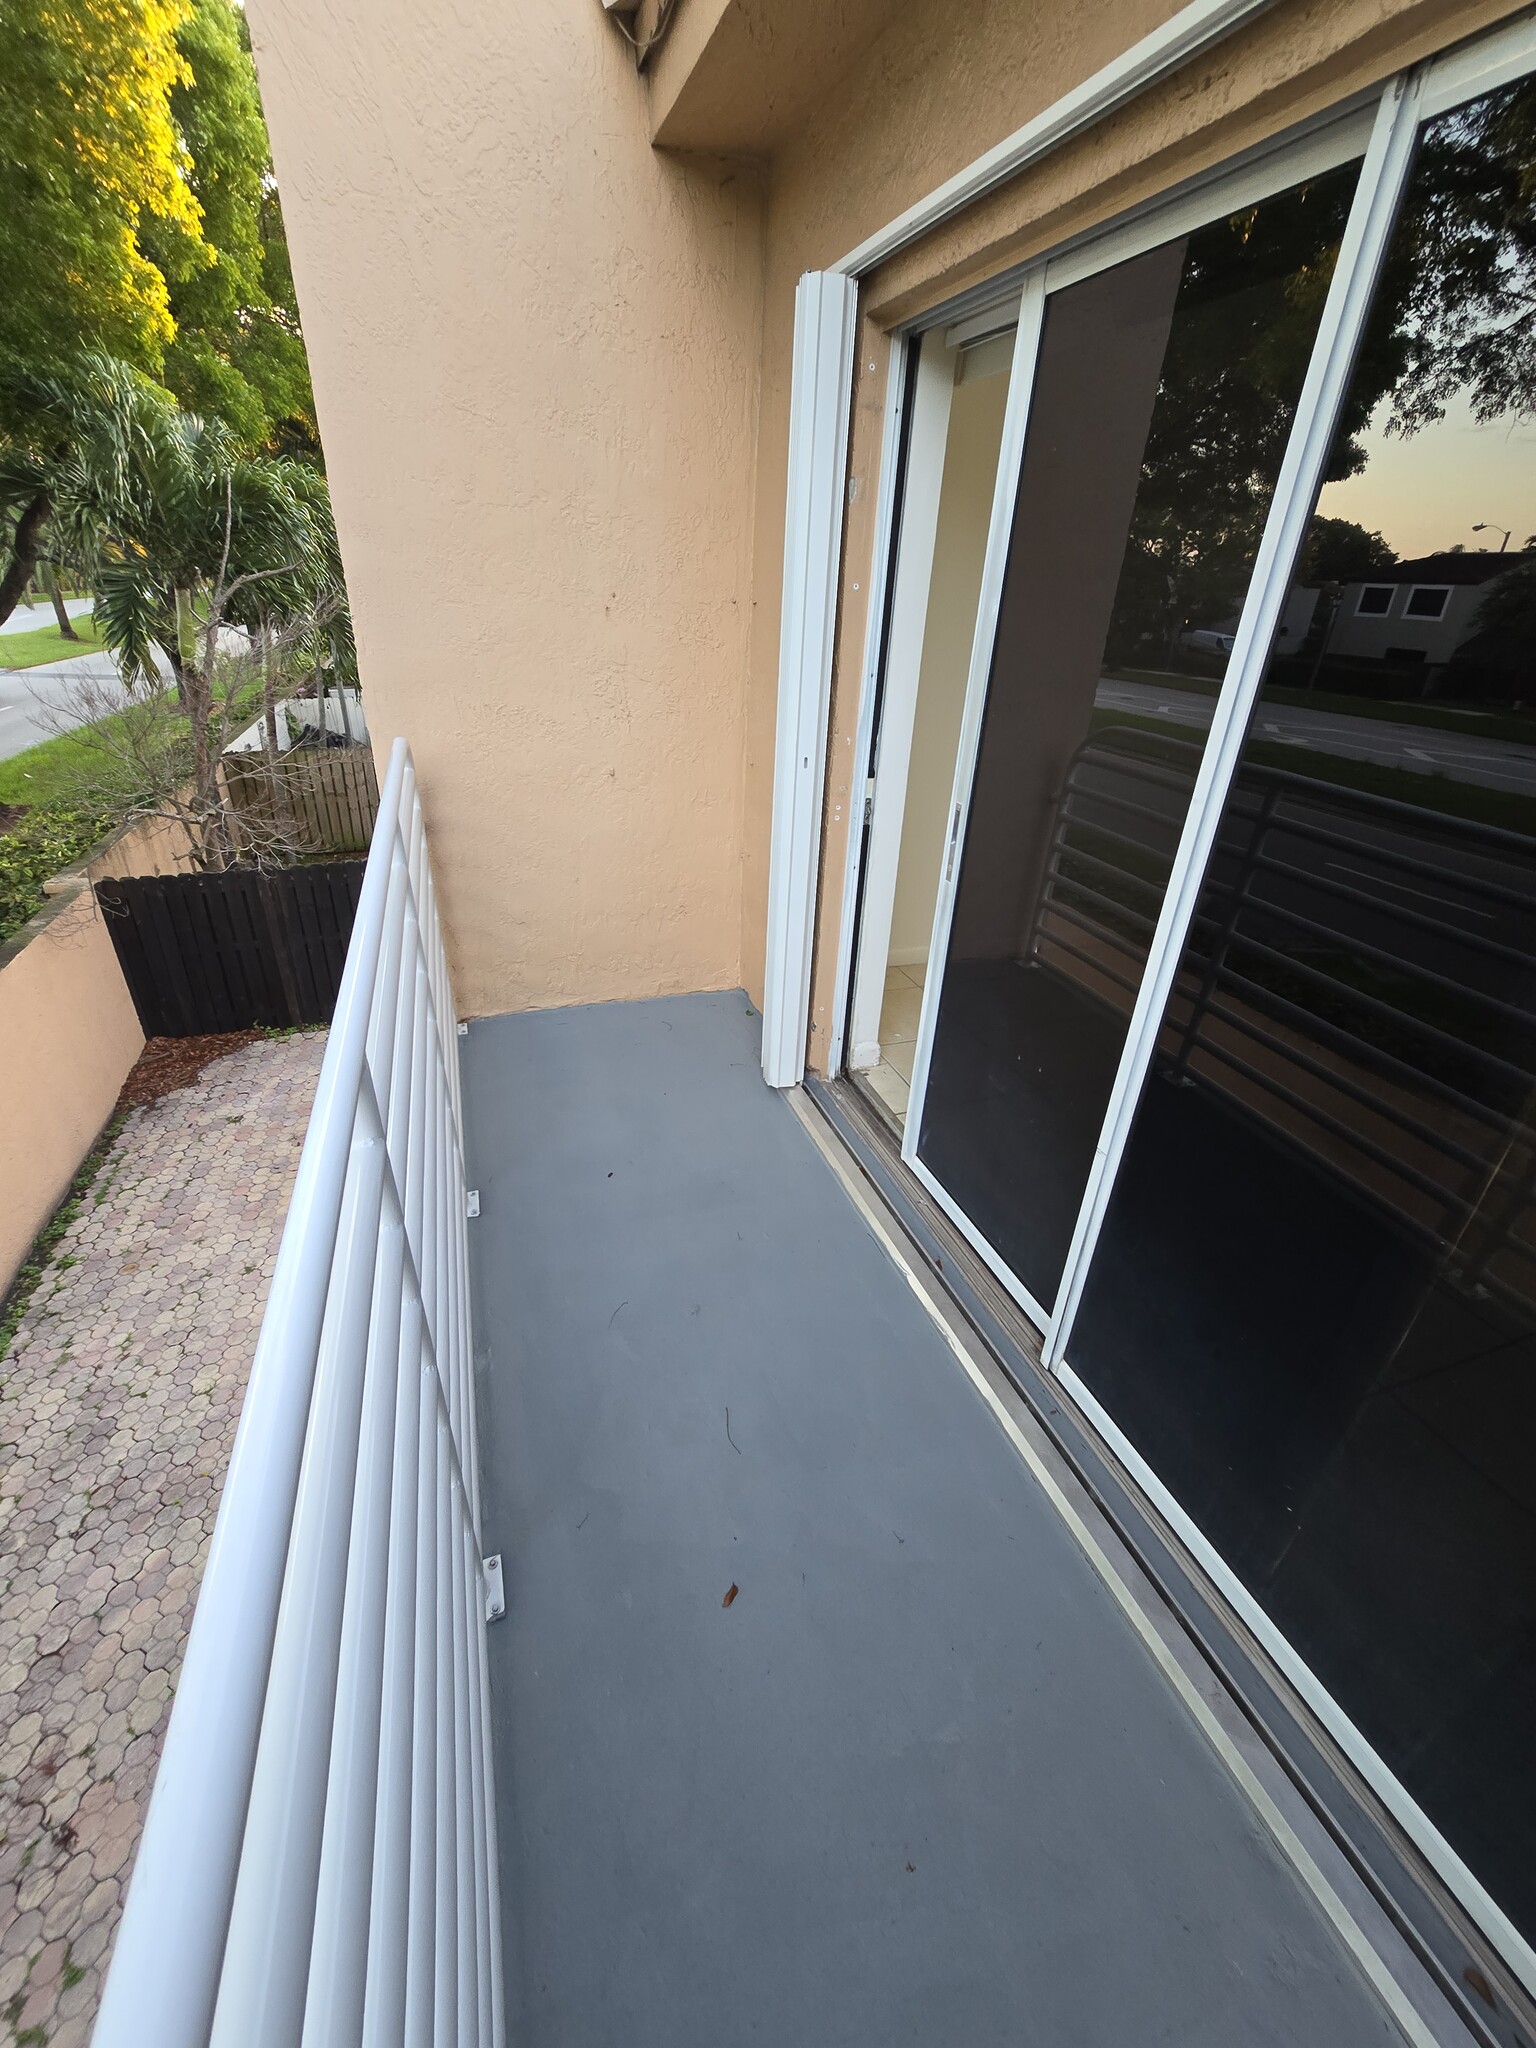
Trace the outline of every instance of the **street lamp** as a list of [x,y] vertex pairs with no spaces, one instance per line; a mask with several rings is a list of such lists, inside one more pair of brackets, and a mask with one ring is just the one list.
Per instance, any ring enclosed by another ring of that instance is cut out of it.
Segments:
[[1476,534],[1485,531],[1500,531],[1503,537],[1499,551],[1501,553],[1506,551],[1512,529],[1499,529],[1496,524],[1480,522],[1473,525],[1472,529]]

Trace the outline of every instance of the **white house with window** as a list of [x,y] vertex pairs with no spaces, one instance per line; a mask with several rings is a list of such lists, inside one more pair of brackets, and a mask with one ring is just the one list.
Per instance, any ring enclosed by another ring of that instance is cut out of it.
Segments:
[[1485,551],[1459,553],[1445,551],[1395,564],[1370,580],[1345,584],[1328,636],[1327,653],[1355,659],[1422,663],[1431,667],[1447,664],[1474,629],[1487,586],[1518,564],[1522,556]]

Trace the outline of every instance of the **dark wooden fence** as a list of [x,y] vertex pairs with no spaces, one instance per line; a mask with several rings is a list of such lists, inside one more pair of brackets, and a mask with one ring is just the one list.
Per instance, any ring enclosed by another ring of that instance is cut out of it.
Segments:
[[102,879],[94,886],[145,1035],[185,1036],[271,1026],[327,1023],[333,1012],[366,864],[361,860],[323,863],[266,873],[240,870],[220,875],[177,874]]

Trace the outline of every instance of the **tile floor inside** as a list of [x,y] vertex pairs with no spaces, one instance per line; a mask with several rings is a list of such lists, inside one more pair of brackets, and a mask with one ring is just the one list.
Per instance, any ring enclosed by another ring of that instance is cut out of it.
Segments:
[[881,1059],[878,1065],[857,1075],[898,1128],[904,1128],[926,968],[925,962],[909,966],[888,966],[880,1024]]

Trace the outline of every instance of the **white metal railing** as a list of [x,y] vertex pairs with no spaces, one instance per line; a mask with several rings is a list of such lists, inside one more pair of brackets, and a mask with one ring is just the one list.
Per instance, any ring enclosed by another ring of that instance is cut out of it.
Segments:
[[389,2048],[405,2043],[502,2048],[504,2029],[471,1346],[456,1028],[413,767],[404,741],[395,741],[340,991],[162,1757],[94,2037],[94,2048]]

